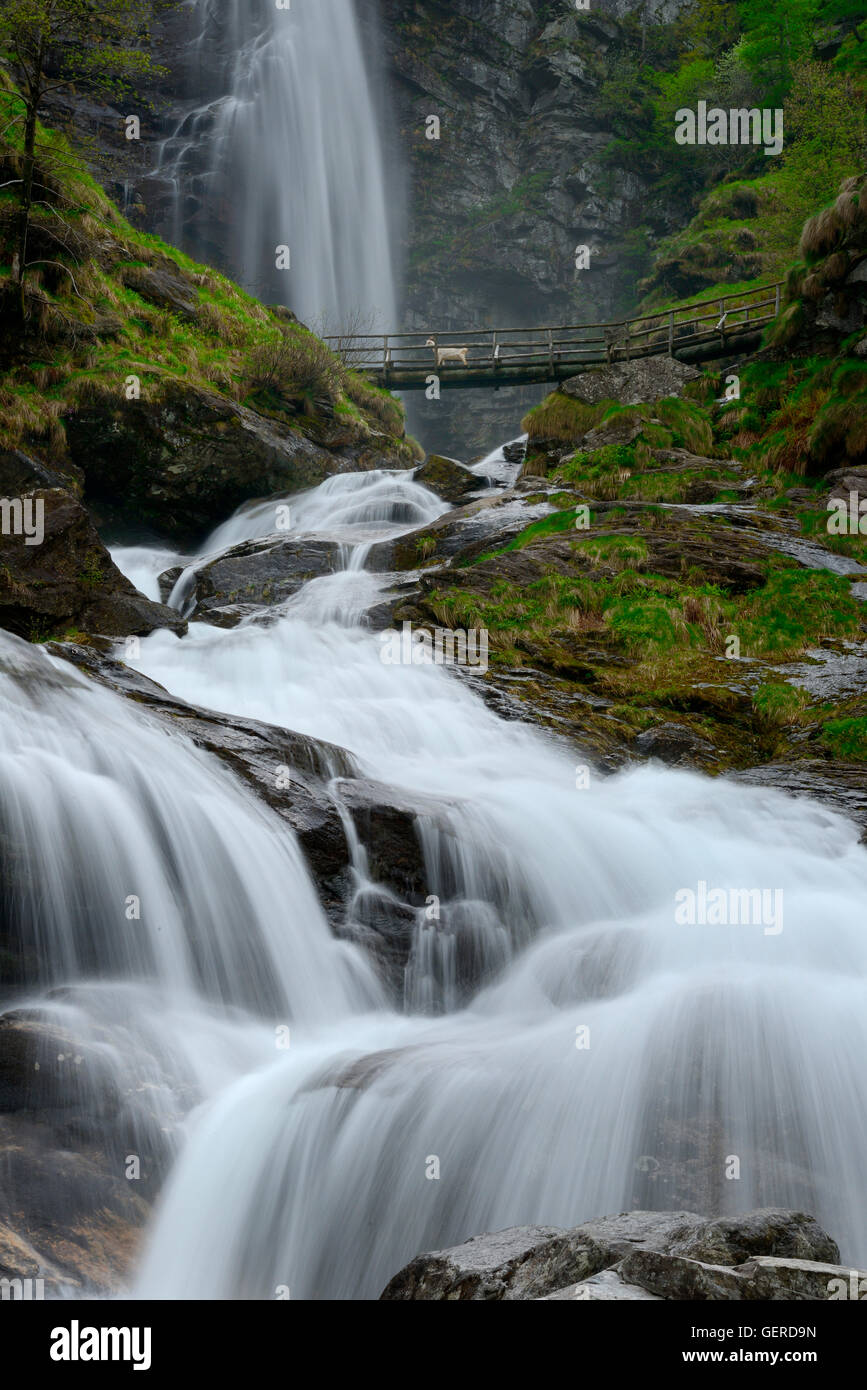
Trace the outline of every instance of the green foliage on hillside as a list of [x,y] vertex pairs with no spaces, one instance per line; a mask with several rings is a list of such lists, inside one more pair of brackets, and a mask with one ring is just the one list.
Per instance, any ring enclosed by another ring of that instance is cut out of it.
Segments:
[[[721,6],[714,0],[697,0],[671,24],[644,28],[638,17],[625,18],[600,94],[602,116],[615,134],[603,157],[611,166],[651,175],[660,199],[697,208],[695,218],[657,247],[653,274],[642,284],[643,307],[661,307],[715,287],[750,284],[781,275],[793,256],[802,223],[817,204],[832,198],[843,179],[857,173],[867,163],[867,16],[856,0],[745,0]],[[767,157],[761,145],[678,145],[675,141],[675,113],[682,108],[695,109],[699,101],[723,108],[782,108],[785,143],[781,155]],[[633,233],[639,245],[646,239],[639,227]]]
[[[345,445],[376,444],[407,464],[419,456],[418,446],[405,438],[401,403],[348,368],[284,308],[264,306],[223,275],[130,225],[91,177],[63,137],[41,125],[37,128],[35,181],[40,191],[31,211],[29,237],[33,266],[24,285],[25,322],[0,340],[0,446],[29,448],[59,462],[65,455],[64,419],[85,401],[122,401],[129,378],[138,378],[142,399],[158,400],[164,387],[177,382],[246,404],[303,433]],[[12,262],[18,238],[19,200],[14,186],[0,190],[0,312],[16,293]],[[22,154],[18,94],[0,68],[0,171],[16,171]]]

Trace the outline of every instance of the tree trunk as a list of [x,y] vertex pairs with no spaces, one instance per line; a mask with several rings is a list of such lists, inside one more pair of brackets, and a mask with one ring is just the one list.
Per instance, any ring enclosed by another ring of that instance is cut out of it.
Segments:
[[24,164],[18,238],[18,283],[23,286],[26,267],[29,225],[32,203],[35,163],[35,150],[38,98],[32,91],[28,96],[24,140]]
[[44,35],[40,40],[39,46],[24,96],[26,111],[24,138],[24,165],[17,252],[16,299],[21,332],[23,333],[25,321],[25,283],[29,226],[32,206],[35,165],[35,148],[39,108],[44,94],[43,79],[45,52]]

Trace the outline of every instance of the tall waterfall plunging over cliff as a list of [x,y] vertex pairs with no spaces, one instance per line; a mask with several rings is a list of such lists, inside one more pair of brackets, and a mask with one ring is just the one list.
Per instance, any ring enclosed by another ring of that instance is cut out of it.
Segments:
[[[209,151],[203,188],[227,230],[226,245],[231,272],[252,293],[265,300],[288,305],[304,321],[326,331],[341,331],[350,322],[386,328],[396,323],[395,262],[386,164],[374,90],[353,0],[293,0],[292,8],[278,9],[273,0],[195,0],[200,19],[196,58],[201,69],[213,69],[217,53],[227,54],[226,94],[187,118],[164,152],[163,166],[176,180],[176,238],[195,254],[182,222],[193,152],[205,142]],[[289,269],[276,269],[277,247],[289,247]]]

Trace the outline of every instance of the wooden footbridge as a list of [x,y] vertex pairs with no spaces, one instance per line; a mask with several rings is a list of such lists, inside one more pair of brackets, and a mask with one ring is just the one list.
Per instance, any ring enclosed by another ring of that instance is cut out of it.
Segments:
[[700,362],[721,358],[759,346],[763,329],[780,313],[782,282],[775,282],[751,291],[708,299],[614,323],[569,325],[534,328],[469,330],[332,336],[326,339],[347,365],[365,373],[377,384],[396,391],[424,390],[436,375],[441,389],[498,388],[503,386],[554,383],[601,364],[665,355],[687,362]]

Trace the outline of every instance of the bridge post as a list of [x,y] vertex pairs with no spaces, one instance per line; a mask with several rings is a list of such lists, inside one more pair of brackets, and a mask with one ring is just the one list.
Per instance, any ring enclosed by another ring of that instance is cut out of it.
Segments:
[[383,384],[387,385],[388,381],[390,361],[389,339],[389,335],[385,334],[383,338]]
[[674,323],[674,310],[669,310],[668,331],[668,355],[673,357]]
[[775,317],[779,316],[781,301],[781,287],[779,283],[775,286]]
[[549,358],[549,368],[551,375],[551,379],[555,380],[554,359],[553,330],[549,327],[547,331]]

